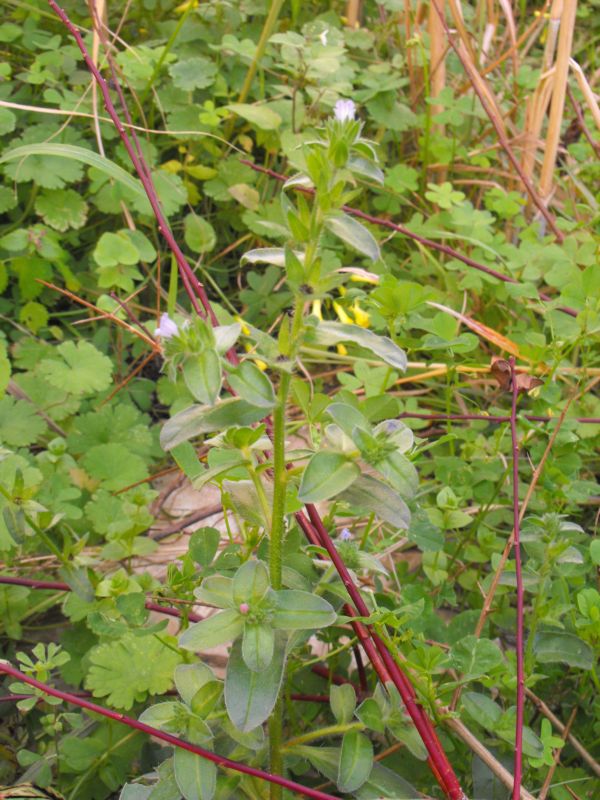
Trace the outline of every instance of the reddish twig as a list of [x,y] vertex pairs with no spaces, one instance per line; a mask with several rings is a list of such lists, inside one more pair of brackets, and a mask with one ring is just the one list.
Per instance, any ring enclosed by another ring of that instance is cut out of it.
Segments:
[[[163,213],[158,196],[145,161],[140,157],[120,119],[111,98],[108,86],[90,55],[79,31],[62,8],[53,0],[48,0],[49,4],[75,40],[88,69],[99,86],[107,112],[113,122],[143,186],[158,224],[158,228],[167,243],[175,258],[186,290],[196,313],[202,317],[208,316],[213,324],[218,324],[204,288],[188,263],[175,238]],[[200,308],[197,298],[199,298],[205,311]]]
[[[442,243],[434,241],[413,232],[404,226],[383,218],[372,215],[344,204],[343,210],[347,213],[375,225],[395,231],[417,242],[430,249],[436,250],[460,261],[465,264],[498,280],[515,285],[519,285],[519,281],[479,262]],[[240,162],[261,173],[266,174],[281,182],[287,181],[287,177],[273,170],[257,165],[247,159],[241,159]],[[566,306],[558,308],[560,311],[574,317],[578,314],[577,310]],[[296,186],[294,190],[309,194],[315,193],[311,188]],[[548,302],[553,301],[551,297],[543,292],[539,292],[540,299]]]
[[[4,584],[22,586],[37,590],[50,590],[68,592],[73,590],[67,583],[14,577],[10,576],[0,576],[0,585]],[[145,607],[150,610],[169,616],[180,618],[183,616],[181,611],[175,607],[161,605],[150,600],[146,600]],[[187,617],[191,622],[199,622],[204,618],[193,612],[188,612]]]
[[281,786],[296,794],[318,800],[337,800],[334,796],[315,789],[311,789],[287,779],[221,756],[215,753],[127,716],[103,707],[70,693],[61,691],[39,681],[24,674],[5,661],[0,661],[0,671],[18,680],[34,687],[44,693],[85,709],[89,711],[125,725],[169,744],[195,754],[211,762],[224,769],[230,769],[240,773],[249,775]]
[[[361,637],[361,642],[374,666],[376,664],[370,653],[375,650],[383,663],[384,670],[396,687],[415,726],[428,752],[428,762],[442,789],[451,800],[464,800],[465,795],[436,735],[432,724],[422,707],[418,702],[414,688],[406,676],[399,667],[382,640],[371,627],[361,622],[358,626],[370,636],[367,646]],[[344,609],[349,616],[358,616],[369,617],[370,613],[347,568],[334,545],[314,505],[306,505],[312,529],[312,539],[316,534],[320,545],[325,548],[341,579],[355,607],[356,611],[347,605]],[[307,526],[304,516],[300,513],[295,516],[301,527],[306,531]]]
[[523,585],[520,540],[519,476],[518,470],[519,448],[517,432],[517,408],[519,389],[516,378],[515,359],[512,355],[509,360],[512,388],[512,402],[510,423],[512,447],[513,516],[513,543],[515,558],[517,610],[516,635],[517,684],[515,742],[513,800],[519,800],[521,794],[523,743],[524,707],[525,699],[524,658],[523,638],[524,594]]

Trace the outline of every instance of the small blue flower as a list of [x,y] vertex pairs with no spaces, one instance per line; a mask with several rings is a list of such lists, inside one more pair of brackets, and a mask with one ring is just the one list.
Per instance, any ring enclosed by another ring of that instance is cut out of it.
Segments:
[[341,122],[351,121],[355,119],[356,108],[355,103],[351,100],[343,100],[341,99],[336,102],[334,109],[334,113],[335,119]]
[[352,535],[349,529],[344,527],[340,533],[339,538],[342,541],[348,541],[352,539]]

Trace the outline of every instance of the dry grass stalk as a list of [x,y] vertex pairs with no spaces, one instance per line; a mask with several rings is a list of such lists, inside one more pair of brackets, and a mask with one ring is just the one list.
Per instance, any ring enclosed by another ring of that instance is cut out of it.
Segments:
[[580,65],[574,59],[570,58],[569,65],[574,73],[581,91],[595,123],[600,131],[600,109],[594,93]]
[[[430,42],[430,94],[432,98],[437,98],[443,90],[446,84],[445,56],[447,47],[444,27],[439,16],[434,8],[430,5],[428,20],[428,26]],[[445,127],[443,123],[436,122],[435,117],[443,112],[444,107],[438,104],[432,104],[431,109],[433,117],[433,130],[443,135]],[[445,15],[445,0],[440,0],[441,13]]]
[[550,115],[545,145],[544,155],[539,186],[539,193],[546,204],[552,192],[553,178],[560,141],[570,57],[571,53],[577,5],[577,0],[565,0],[558,39],[558,47],[553,80],[553,91],[550,109]]
[[540,144],[541,133],[549,104],[551,99],[553,70],[549,71],[542,75],[532,95],[528,98],[525,116],[525,124],[522,136],[522,156],[521,165],[524,173],[529,179],[533,178],[537,152]]
[[348,0],[346,7],[346,12],[345,14],[347,26],[353,29],[360,27],[361,5],[361,0]]

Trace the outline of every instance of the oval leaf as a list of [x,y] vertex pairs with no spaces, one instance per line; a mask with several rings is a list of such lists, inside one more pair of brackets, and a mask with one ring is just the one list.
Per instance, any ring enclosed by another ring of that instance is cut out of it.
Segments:
[[369,739],[359,731],[349,731],[343,736],[340,758],[337,785],[341,792],[352,792],[359,788],[369,777],[373,764],[373,748]]
[[267,375],[263,372],[251,361],[245,361],[234,370],[231,370],[228,375],[228,382],[232,389],[242,398],[253,405],[262,408],[269,409],[273,407],[275,403],[275,397],[273,387]]
[[329,217],[325,222],[326,227],[335,235],[343,241],[349,246],[374,261],[379,260],[380,256],[380,252],[379,247],[375,239],[368,229],[354,218],[342,213]]
[[279,114],[267,106],[263,106],[248,104],[234,103],[227,106],[228,110],[243,118],[255,126],[263,130],[276,130],[281,124],[282,120]]
[[220,402],[214,407],[203,405],[194,405],[180,412],[167,421],[163,427],[160,436],[161,445],[166,452],[181,443],[202,434],[223,430],[233,426],[244,426],[260,421],[265,415],[265,410],[255,406],[240,398],[231,398]]
[[218,702],[221,697],[223,690],[223,686],[221,681],[215,679],[209,681],[199,688],[192,699],[191,704],[191,709],[193,713],[203,718],[209,714]]
[[328,346],[335,345],[341,342],[348,341],[352,342],[371,351],[389,365],[402,371],[406,371],[407,363],[406,353],[387,337],[378,335],[357,325],[331,321],[319,321],[313,335],[317,343]]
[[303,474],[298,493],[299,499],[305,503],[314,503],[329,499],[349,487],[360,474],[360,469],[356,463],[348,459],[343,455],[336,452],[319,452],[312,456]]
[[257,604],[262,600],[270,587],[269,574],[268,570],[264,562],[252,559],[246,562],[237,570],[233,579],[232,590],[233,588],[233,599],[236,606],[242,603]]
[[267,669],[271,662],[273,657],[274,647],[274,631],[268,626],[258,623],[246,623],[244,627],[244,632],[242,642],[242,653],[244,661],[250,670],[257,672]]
[[242,618],[236,609],[228,609],[190,626],[179,638],[179,646],[188,650],[196,651],[213,647],[231,641],[239,636],[243,629]]
[[222,372],[220,358],[215,350],[210,349],[189,357],[183,365],[183,375],[185,384],[195,399],[204,404],[213,405],[219,396],[222,383]]
[[174,759],[174,773],[177,786],[186,800],[210,800],[214,797],[216,786],[217,768],[215,764],[195,754],[180,748],[175,748]]
[[320,596],[299,590],[281,590],[276,592],[277,604],[272,620],[272,627],[287,630],[295,630],[323,628],[333,624],[337,620],[337,615],[330,603]]
[[248,732],[260,725],[270,716],[278,697],[283,676],[286,652],[286,637],[280,634],[276,638],[273,658],[268,668],[260,673],[249,669],[243,660],[241,642],[237,641],[231,649],[225,681],[225,703],[230,720],[241,732]]

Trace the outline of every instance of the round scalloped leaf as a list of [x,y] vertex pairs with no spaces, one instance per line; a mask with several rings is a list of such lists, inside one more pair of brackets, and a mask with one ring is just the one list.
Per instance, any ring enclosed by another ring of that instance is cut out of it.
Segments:
[[45,223],[56,230],[63,232],[70,228],[77,229],[81,228],[86,222],[88,210],[88,205],[78,192],[72,189],[45,190],[36,198],[35,207],[36,213],[43,218]]

